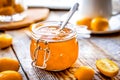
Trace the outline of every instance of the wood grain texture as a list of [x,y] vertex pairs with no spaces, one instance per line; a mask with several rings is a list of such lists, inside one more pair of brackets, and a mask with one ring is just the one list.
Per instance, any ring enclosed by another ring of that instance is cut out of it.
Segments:
[[[112,55],[112,53],[115,58],[120,58],[120,32],[118,32],[118,33],[106,35],[92,35],[91,39],[90,40],[97,45],[103,49],[104,49]],[[117,56],[116,57],[116,55],[117,55]]]
[[119,63],[120,59],[118,58],[116,58],[112,56],[114,54],[111,54],[99,47],[89,39],[86,39],[78,40],[79,44],[79,55],[78,59],[75,64],[68,69],[64,70],[65,71],[53,72],[47,71],[32,67],[31,64],[31,60],[29,48],[30,42],[30,38],[25,34],[24,29],[20,29],[22,30],[7,31],[7,33],[12,35],[14,38],[13,44],[13,48],[25,70],[25,71],[29,77],[30,79],[31,80],[76,80],[76,79],[73,74],[76,70],[77,69],[81,66],[84,65],[91,66],[95,71],[95,75],[93,80],[119,80],[120,78],[120,73],[115,77],[111,79],[111,78],[106,77],[100,73],[97,69],[95,65],[95,61],[98,59],[103,58],[108,58],[113,60],[114,61],[120,66],[120,61]]
[[35,22],[42,21],[46,19],[48,17],[49,13],[49,9],[45,8],[40,8],[42,9],[38,8],[40,9],[28,9],[25,13],[27,16],[24,20],[16,22],[4,23],[0,23],[0,30],[7,30],[16,29],[20,28],[25,27]]

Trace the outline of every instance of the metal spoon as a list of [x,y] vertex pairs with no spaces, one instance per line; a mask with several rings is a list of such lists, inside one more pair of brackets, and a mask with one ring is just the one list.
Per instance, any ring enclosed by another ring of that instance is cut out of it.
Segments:
[[75,12],[76,11],[78,10],[79,4],[80,3],[75,3],[74,5],[70,10],[68,14],[68,16],[65,21],[63,21],[61,25],[59,30],[62,30],[66,25],[72,16]]

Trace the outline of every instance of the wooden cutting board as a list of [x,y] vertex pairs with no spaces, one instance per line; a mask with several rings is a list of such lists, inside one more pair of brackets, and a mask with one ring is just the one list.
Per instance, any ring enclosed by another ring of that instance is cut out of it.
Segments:
[[27,16],[24,20],[16,22],[4,23],[0,23],[0,30],[7,30],[16,29],[28,26],[33,23],[36,22],[44,20],[48,17],[49,13],[49,9],[45,8],[39,8],[37,9],[28,9],[26,12]]

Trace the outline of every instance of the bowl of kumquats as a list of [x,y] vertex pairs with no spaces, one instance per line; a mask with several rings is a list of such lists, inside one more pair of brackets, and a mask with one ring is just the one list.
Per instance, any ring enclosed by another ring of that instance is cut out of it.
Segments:
[[80,26],[81,25],[85,25],[89,28],[88,29],[96,32],[99,31],[107,31],[109,28],[109,23],[107,19],[103,17],[97,17],[93,18],[85,17],[81,19],[79,19],[76,21],[76,25]]
[[[82,16],[78,13],[80,12],[76,12],[75,14],[70,21],[72,23],[79,27],[83,27],[83,25],[88,27],[86,28],[92,32],[92,34],[106,34],[118,32],[120,31],[120,25],[119,21],[120,15],[114,16],[110,16],[112,17],[108,19],[108,18],[101,16],[92,17],[90,16]],[[64,15],[63,19],[65,17]]]

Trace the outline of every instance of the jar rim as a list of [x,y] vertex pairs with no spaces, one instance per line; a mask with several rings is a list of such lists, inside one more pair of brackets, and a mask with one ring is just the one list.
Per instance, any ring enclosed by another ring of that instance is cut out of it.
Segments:
[[[65,39],[53,39],[54,36],[55,37],[57,33],[53,34],[47,34],[51,31],[46,32],[42,32],[40,31],[39,33],[39,30],[45,27],[46,29],[46,27],[55,26],[60,27],[61,22],[59,21],[42,21],[44,22],[39,22],[32,25],[32,33],[33,39],[37,40],[40,39],[41,38],[41,39],[42,40],[50,42],[56,42],[69,40],[75,37],[76,37],[76,32],[73,25],[70,23],[67,24],[65,28],[71,29],[70,30],[70,32],[69,33],[65,33],[66,37],[63,38]],[[49,37],[49,39],[45,37],[46,38],[42,38],[41,37],[41,35],[48,36],[53,36],[51,37]],[[54,32],[54,30],[50,30],[53,32]],[[37,33],[37,31],[38,31],[38,32]]]

